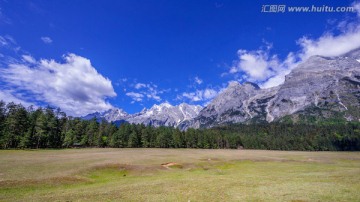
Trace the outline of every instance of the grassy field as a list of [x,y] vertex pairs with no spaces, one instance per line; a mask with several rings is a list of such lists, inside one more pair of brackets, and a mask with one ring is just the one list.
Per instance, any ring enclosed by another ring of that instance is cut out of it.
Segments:
[[71,149],[67,150],[0,150],[0,201],[360,201],[360,152],[300,152],[245,150],[207,150],[185,149]]

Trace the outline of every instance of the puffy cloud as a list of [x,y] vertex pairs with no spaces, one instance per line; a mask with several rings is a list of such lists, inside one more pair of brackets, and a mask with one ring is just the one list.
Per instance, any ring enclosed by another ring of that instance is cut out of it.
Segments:
[[218,95],[218,93],[222,90],[217,90],[209,88],[205,88],[207,89],[197,90],[193,92],[185,92],[180,95],[178,95],[177,99],[181,99],[185,98],[193,102],[208,101],[212,99]]
[[154,91],[150,92],[147,92],[145,93],[148,98],[151,99],[158,101],[158,102],[162,100],[160,96],[159,97],[158,92]]
[[147,87],[147,85],[142,83],[136,83],[134,87],[137,89],[143,88]]
[[213,89],[208,89],[208,88],[204,90],[203,93],[203,98],[206,100],[208,100],[213,98],[219,93]]
[[337,34],[330,32],[326,32],[320,37],[315,39],[311,39],[307,37],[303,37],[298,40],[297,43],[301,48],[295,57],[299,58],[299,63],[305,61],[310,57],[314,55],[319,55],[327,57],[333,57],[342,55],[358,48],[360,48],[360,2],[351,4],[357,12],[357,19],[353,20],[344,20],[339,22],[337,27],[341,33]]
[[46,44],[50,44],[54,41],[49,37],[41,37],[40,39]]
[[261,48],[253,51],[241,50],[238,51],[238,59],[230,69],[228,73],[233,74],[237,77],[240,75],[245,75],[246,80],[258,83],[262,88],[267,88],[279,85],[283,83],[287,74],[299,64],[306,60],[313,55],[318,55],[330,57],[337,56],[344,54],[360,47],[360,1],[352,5],[357,12],[358,18],[354,20],[346,20],[339,22],[337,27],[341,34],[337,34],[330,32],[326,32],[320,37],[315,39],[311,39],[305,36],[297,40],[297,44],[300,46],[300,50],[294,53],[290,52],[285,59],[281,59],[275,54],[270,54],[271,48],[268,44],[266,49]]
[[21,104],[26,107],[31,106],[36,106],[36,104],[34,103],[25,101],[25,100],[14,96],[13,94],[16,94],[16,92],[9,90],[2,89],[4,90],[0,90],[0,100],[5,101],[7,103],[13,102],[17,104]]
[[26,62],[10,63],[7,68],[0,68],[0,77],[7,87],[11,89],[16,89],[16,91],[23,91],[28,97],[33,98],[40,102],[45,102],[55,106],[59,107],[67,113],[71,115],[84,115],[96,111],[103,111],[112,107],[106,100],[106,98],[116,96],[111,81],[100,74],[97,71],[91,64],[90,60],[74,54],[69,54],[64,56],[64,63],[44,59],[37,61],[30,56],[24,55],[22,59]]
[[238,50],[239,61],[230,69],[230,73],[236,73],[241,71],[246,73],[252,81],[253,80],[262,80],[268,77],[271,73],[269,66],[272,61],[269,59],[267,51],[260,50],[254,51]]
[[259,83],[263,88],[267,88],[271,87],[276,86],[284,82],[285,75],[289,73],[297,64],[295,57],[293,53],[289,53],[285,60],[281,61],[277,55],[270,55],[271,46],[268,46],[265,50],[261,49],[253,51],[239,50],[238,53],[239,58],[230,69],[229,73],[236,74],[244,74],[241,76],[242,80],[247,80],[253,82]]
[[144,98],[147,98],[149,100],[161,101],[162,99],[160,96],[160,95],[169,90],[159,90],[157,85],[154,84],[150,82],[151,83],[145,84],[147,83],[140,83],[130,84],[130,87],[135,89],[138,92],[130,92],[125,94],[133,99],[133,101],[132,103],[136,102],[140,102],[144,101]]
[[302,47],[302,49],[299,55],[302,60],[305,60],[311,56],[316,55],[326,56],[330,57],[334,56],[338,56],[360,47],[360,25],[350,30],[348,28],[348,31],[339,35],[334,35],[331,33],[327,33],[319,38],[317,39],[311,39],[304,37],[298,40],[298,44]]
[[148,84],[144,84],[146,85],[142,88],[145,88],[140,92],[143,94],[149,99],[151,99],[159,102],[160,101],[162,100],[160,96],[160,94],[162,94],[166,91],[164,90],[159,90],[157,85],[153,84],[154,83],[150,83]]
[[196,101],[194,102],[199,101],[203,100],[202,99],[202,93],[198,91],[194,92],[189,92],[191,93],[184,92],[182,95],[182,96],[191,100],[192,101]]
[[22,57],[24,61],[32,64],[36,63],[36,61],[32,56],[28,55],[22,55]]
[[139,102],[143,100],[144,95],[139,93],[133,92],[129,92],[125,94],[130,97],[135,101]]

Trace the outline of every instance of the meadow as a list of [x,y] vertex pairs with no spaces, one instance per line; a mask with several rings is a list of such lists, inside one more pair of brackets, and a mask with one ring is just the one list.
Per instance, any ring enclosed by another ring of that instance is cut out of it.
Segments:
[[360,201],[360,152],[307,152],[256,150],[157,149],[125,149],[95,148],[92,149],[34,150],[0,150],[0,201]]

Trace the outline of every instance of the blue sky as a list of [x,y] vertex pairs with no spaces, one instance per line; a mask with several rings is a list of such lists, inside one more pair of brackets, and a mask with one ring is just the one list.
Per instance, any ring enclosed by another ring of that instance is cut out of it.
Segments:
[[45,106],[49,105],[59,107],[71,115],[80,115],[113,107],[119,107],[130,113],[139,112],[142,108],[165,102],[175,105],[184,102],[194,104],[205,105],[232,81],[244,82],[249,81],[257,83],[264,88],[281,84],[285,75],[312,54],[335,56],[360,46],[359,18],[356,12],[309,13],[303,12],[265,13],[261,11],[263,5],[310,6],[352,6],[359,10],[358,2],[342,0],[291,0],[224,1],[158,0],[70,1],[49,0],[43,1],[12,1],[0,0],[0,100],[20,102],[27,105]]

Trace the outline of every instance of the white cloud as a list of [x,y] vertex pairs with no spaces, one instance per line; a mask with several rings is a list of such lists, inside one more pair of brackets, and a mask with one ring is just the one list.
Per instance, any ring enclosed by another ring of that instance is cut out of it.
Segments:
[[241,74],[241,80],[247,80],[253,82],[259,83],[263,88],[267,88],[271,87],[276,86],[284,82],[285,76],[287,74],[297,65],[296,59],[293,53],[289,53],[285,60],[283,61],[280,60],[277,55],[270,55],[271,46],[268,45],[266,49],[261,49],[253,51],[239,50],[238,52],[239,60],[234,63],[233,67],[230,68],[229,73],[236,74],[236,75]]
[[348,31],[339,35],[334,35],[331,33],[327,33],[317,39],[311,39],[304,37],[298,40],[298,44],[302,47],[302,51],[299,55],[303,61],[311,56],[316,55],[326,56],[330,57],[334,56],[338,56],[360,47],[360,27],[358,26],[350,30],[348,28]]
[[274,76],[270,78],[265,82],[262,84],[261,85],[262,88],[268,88],[280,85],[280,84],[284,83],[285,79],[285,76],[291,72],[291,69],[286,69],[284,70],[279,72]]
[[133,99],[133,101],[135,101],[139,102],[143,100],[144,95],[139,93],[133,92],[129,92],[125,94]]
[[203,83],[203,80],[196,76],[194,79],[195,83],[197,83],[199,85]]
[[145,84],[145,86],[143,91],[141,91],[148,99],[152,99],[159,102],[160,101],[162,100],[160,96],[160,94],[162,94],[166,91],[162,90],[158,90],[158,86],[152,83],[148,84]]
[[22,55],[22,57],[24,61],[32,64],[36,63],[36,61],[32,56],[28,55]]
[[238,51],[239,61],[230,69],[230,73],[236,73],[242,71],[246,73],[251,79],[256,80],[262,80],[268,77],[271,73],[269,69],[269,63],[270,63],[267,52],[262,50],[252,51],[240,50]]
[[357,16],[360,17],[360,2],[356,2],[356,1],[352,3],[353,8],[354,8],[357,13]]
[[204,99],[207,100],[214,98],[218,93],[218,92],[212,89],[208,89],[208,88],[204,90],[203,95]]
[[154,95],[148,94],[147,97],[155,100],[159,102],[162,100],[160,96],[156,95]]
[[0,36],[0,48],[4,48],[16,52],[20,50],[20,48],[17,44],[13,37],[9,35],[4,35],[6,36]]
[[218,95],[218,93],[223,89],[218,90],[218,91],[214,89],[209,88],[205,88],[207,89],[197,90],[193,92],[185,92],[180,95],[178,95],[177,99],[181,99],[185,98],[193,102],[199,102],[208,101],[212,99]]
[[137,89],[143,88],[147,87],[147,85],[142,83],[136,83],[134,87]]
[[272,48],[268,44],[266,49],[261,48],[255,51],[239,50],[238,53],[239,58],[230,69],[228,73],[235,75],[235,78],[244,73],[247,80],[258,83],[262,88],[267,88],[279,85],[283,83],[287,74],[299,64],[314,55],[318,55],[330,57],[337,56],[344,54],[360,47],[360,2],[353,4],[357,12],[359,18],[354,21],[345,20],[338,23],[337,27],[341,33],[339,34],[335,34],[331,32],[326,32],[320,37],[315,39],[311,39],[305,36],[296,41],[300,48],[300,50],[295,53],[290,52],[285,59],[281,59],[275,54],[270,54]]
[[160,96],[160,94],[164,94],[162,93],[169,91],[167,90],[159,90],[157,85],[156,85],[151,82],[146,84],[147,83],[143,83],[137,82],[139,83],[131,84],[130,83],[130,87],[135,89],[138,92],[130,92],[125,94],[133,99],[132,103],[136,102],[140,102],[144,101],[144,98],[147,98],[149,100],[161,101],[162,99]]
[[46,44],[50,44],[54,41],[49,37],[41,37],[41,40]]
[[103,111],[112,107],[106,100],[106,98],[116,96],[111,81],[100,74],[97,71],[91,64],[90,60],[74,54],[69,54],[64,56],[64,62],[60,63],[53,60],[47,60],[45,59],[38,61],[31,57],[22,57],[25,61],[35,63],[30,66],[26,63],[22,62],[9,64],[7,68],[0,69],[0,76],[2,80],[8,88],[15,89],[21,91],[25,91],[29,98],[33,98],[41,102],[45,102],[60,108],[70,115],[84,115],[96,111]]
[[194,92],[190,92],[190,93],[185,92],[181,95],[184,97],[190,99],[190,100],[195,102],[197,101],[201,101],[202,99],[201,94],[203,94],[198,91]]
[[21,104],[26,107],[32,106],[36,106],[36,104],[31,102],[28,102],[23,99],[15,97],[16,96],[12,95],[16,93],[10,90],[6,90],[2,89],[1,91],[0,89],[0,100],[1,100],[7,103],[13,102],[17,104]]
[[8,42],[5,37],[1,36],[0,37],[0,47],[7,46],[8,44]]
[[157,101],[161,101],[162,100],[160,96],[156,94],[158,93],[157,92],[149,92],[145,93],[146,95],[149,99],[153,99]]

